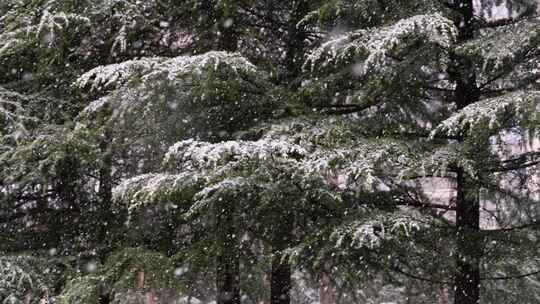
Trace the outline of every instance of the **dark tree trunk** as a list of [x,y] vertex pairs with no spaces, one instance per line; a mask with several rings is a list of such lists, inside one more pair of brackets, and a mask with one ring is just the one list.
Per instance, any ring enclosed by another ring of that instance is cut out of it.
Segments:
[[301,69],[304,59],[307,35],[306,29],[302,27],[298,27],[298,23],[309,13],[309,1],[300,0],[298,1],[292,1],[292,6],[290,19],[288,22],[288,26],[287,37],[285,37],[286,48],[285,61],[285,73],[283,77],[283,81],[290,84],[291,86],[295,87],[299,85],[297,81],[295,81],[301,73]]
[[[238,236],[239,232],[235,223],[235,212],[231,205],[224,206],[218,206],[218,210],[216,210],[216,239],[218,250],[216,261],[216,270],[217,304],[240,304],[240,296],[239,241]],[[213,8],[214,17],[218,22],[217,26],[218,32],[216,43],[216,48],[223,51],[232,52],[237,51],[238,41],[238,34],[235,30],[236,15],[236,11],[216,11],[215,3]]]
[[99,189],[98,194],[100,199],[100,203],[108,208],[112,199],[112,154],[111,150],[112,138],[111,130],[107,127],[100,142],[99,147],[103,157],[102,156],[101,164],[99,172]]
[[103,294],[99,296],[98,303],[101,304],[110,304],[111,302],[110,294],[106,293],[108,294]]
[[291,277],[291,271],[289,263],[286,260],[282,261],[281,254],[277,253],[272,257],[271,280],[271,304],[290,304]]
[[454,280],[455,286],[455,304],[478,304],[480,297],[480,258],[482,254],[482,250],[478,236],[480,228],[480,209],[479,198],[475,189],[470,189],[470,185],[467,185],[467,179],[462,170],[458,170],[457,175],[456,221],[456,243],[457,247],[456,258],[456,272]]
[[225,254],[218,255],[217,272],[217,304],[240,304],[239,272],[239,259],[236,257],[229,257]]
[[[234,211],[229,204],[228,206],[218,206],[216,211],[216,239],[218,250],[216,260],[216,281],[217,293],[216,300],[217,304],[240,304],[239,255],[239,247],[238,230],[235,224]],[[216,49],[231,52],[236,52],[238,43],[238,36],[235,30],[234,24],[236,15],[233,11],[226,12],[222,11],[216,11],[215,2],[212,7],[213,17],[218,22],[217,26],[218,32],[216,42]]]
[[[454,304],[478,304],[480,297],[480,261],[482,254],[482,247],[478,238],[480,229],[480,205],[477,186],[474,181],[467,177],[463,168],[456,168],[456,253],[455,257],[456,269],[454,280]],[[453,56],[453,67],[449,70],[449,74],[456,84],[454,100],[458,110],[479,101],[479,94],[473,64],[470,60]],[[452,2],[460,17],[455,21],[459,31],[458,42],[462,43],[474,38],[474,17],[473,0],[460,0]],[[461,143],[465,140],[466,135],[462,134]]]
[[112,189],[113,185],[112,174],[112,131],[110,127],[106,127],[99,145],[100,151],[102,154],[101,164],[99,170],[99,187],[98,191],[99,203],[99,212],[102,217],[100,220],[99,239],[102,240],[107,239],[107,234],[112,223],[111,213],[110,211],[112,200]]
[[459,13],[460,17],[456,24],[459,30],[459,35],[458,39],[462,41],[468,40],[473,38],[475,29],[473,24],[474,20],[474,7],[473,0],[458,0],[453,2],[456,9]]
[[217,49],[222,50],[229,52],[236,52],[238,48],[238,35],[235,30],[235,26],[234,24],[236,21],[235,15],[231,13],[226,14],[222,14],[221,18],[218,18],[222,21],[218,26],[219,35],[217,41]]
[[293,215],[285,213],[283,217],[276,224],[272,241],[272,254],[273,252],[270,278],[271,292],[271,304],[288,304],[291,302],[290,293],[292,285],[291,284],[291,267],[287,258],[284,258],[284,250],[290,246],[292,238],[292,233],[294,224]]
[[216,283],[217,291],[216,300],[217,304],[240,304],[239,267],[239,246],[238,233],[234,218],[234,211],[226,206],[218,205],[216,209],[216,243],[217,247],[216,266]]

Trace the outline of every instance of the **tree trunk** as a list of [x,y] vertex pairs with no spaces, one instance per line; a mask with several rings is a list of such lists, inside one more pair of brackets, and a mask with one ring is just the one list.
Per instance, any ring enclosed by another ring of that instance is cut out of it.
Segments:
[[474,7],[473,0],[458,0],[454,2],[454,6],[461,16],[459,20],[457,20],[456,24],[458,28],[459,32],[458,39],[462,41],[469,40],[473,38],[475,29],[473,24],[474,18]]
[[112,201],[112,188],[113,184],[112,175],[112,130],[108,125],[103,133],[103,137],[100,142],[99,147],[102,154],[101,164],[99,170],[99,187],[98,191],[99,203],[99,211],[101,218],[99,232],[99,240],[106,240],[109,229],[112,222],[110,210]]
[[100,295],[98,301],[99,304],[110,304],[111,302],[111,298],[109,293],[104,293]]
[[238,258],[229,258],[226,254],[222,254],[218,256],[217,275],[217,282],[216,282],[218,290],[217,293],[217,304],[240,304],[239,272],[239,262]]
[[217,44],[217,48],[229,52],[236,52],[238,47],[238,36],[235,30],[234,24],[235,20],[234,15],[223,15],[221,19],[222,21],[218,27],[219,33]]
[[217,246],[216,269],[216,283],[217,291],[216,300],[217,304],[240,304],[239,269],[239,247],[238,232],[234,220],[234,211],[229,208],[231,206],[225,206],[218,204],[216,212],[216,242]]
[[[218,249],[216,267],[217,304],[240,304],[239,255],[239,247],[238,230],[235,224],[235,212],[231,205],[222,206],[218,205],[216,212],[217,221],[216,222],[216,238]],[[224,10],[216,11],[215,5],[212,9],[214,10],[215,18],[219,23],[217,24],[218,34],[216,44],[217,49],[229,52],[236,52],[238,44],[238,38],[234,25],[236,12]]]
[[457,269],[454,281],[455,283],[455,304],[478,304],[480,296],[480,266],[481,248],[477,238],[480,227],[480,209],[479,198],[475,190],[468,190],[469,186],[462,170],[458,170],[457,175],[457,182],[456,229],[456,241],[457,245],[456,260],[456,265]]
[[293,1],[291,14],[288,26],[287,36],[285,39],[286,46],[285,55],[285,69],[286,71],[283,80],[294,88],[299,86],[299,82],[295,81],[302,71],[301,69],[304,59],[305,52],[307,35],[305,27],[298,27],[299,22],[310,12],[309,1],[303,0],[299,1]]
[[291,214],[285,214],[282,220],[276,224],[272,241],[272,263],[270,279],[271,295],[271,304],[289,304],[291,300],[290,296],[291,286],[291,268],[289,262],[283,255],[285,249],[291,244],[293,227],[293,218]]
[[[462,168],[456,168],[456,252],[455,256],[456,266],[454,281],[454,304],[478,304],[480,297],[480,259],[482,255],[482,249],[478,237],[480,229],[480,206],[478,192],[478,186],[474,186],[474,181],[469,179]],[[456,85],[454,100],[458,110],[478,101],[479,96],[473,64],[470,60],[459,58],[453,56],[454,65],[449,71],[450,77],[455,81]],[[453,1],[455,9],[461,16],[454,22],[459,29],[458,42],[462,43],[474,38],[474,9],[472,0]],[[461,138],[462,143],[466,138]]]
[[217,22],[217,35],[215,43],[215,49],[230,52],[236,52],[238,48],[238,34],[236,31],[237,25],[236,27],[235,22],[238,22],[238,16],[236,9],[233,4],[224,4],[221,8],[218,4],[213,4],[214,18]]
[[281,254],[276,252],[272,258],[271,281],[271,304],[290,304],[291,277],[291,271],[289,263],[286,261],[282,261],[282,257]]

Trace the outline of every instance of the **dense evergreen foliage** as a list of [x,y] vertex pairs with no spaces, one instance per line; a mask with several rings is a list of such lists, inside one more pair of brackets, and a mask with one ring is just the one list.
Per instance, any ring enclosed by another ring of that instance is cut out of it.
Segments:
[[278,304],[301,303],[535,303],[540,301],[539,219],[540,215],[540,23],[536,1],[442,0],[438,1],[378,0],[281,1],[271,0],[150,0],[4,0],[0,7],[0,303],[265,303]]

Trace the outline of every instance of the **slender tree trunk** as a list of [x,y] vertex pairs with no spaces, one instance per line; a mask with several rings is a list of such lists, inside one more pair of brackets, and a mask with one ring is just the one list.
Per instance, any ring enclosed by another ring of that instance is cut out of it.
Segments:
[[480,246],[477,238],[480,227],[480,209],[479,198],[475,189],[469,190],[470,186],[466,184],[467,180],[462,170],[458,170],[457,175],[457,182],[458,186],[457,190],[456,219],[456,240],[457,244],[456,261],[457,272],[454,279],[455,283],[455,304],[478,304],[480,297],[480,259],[482,250]]
[[226,14],[220,19],[222,19],[221,23],[218,27],[219,31],[219,35],[217,43],[217,49],[224,50],[230,52],[236,52],[238,47],[238,37],[235,31],[235,27],[234,23],[235,21],[235,17],[232,13],[231,15]]
[[276,229],[274,232],[272,243],[272,251],[273,251],[270,280],[271,290],[271,304],[290,304],[291,300],[290,293],[292,285],[291,272],[291,267],[287,259],[283,255],[284,250],[290,245],[292,239],[293,221],[292,215],[286,213],[280,223],[276,223]]
[[236,52],[238,47],[238,34],[236,30],[237,26],[235,24],[238,20],[237,12],[235,7],[232,4],[228,7],[227,3],[220,7],[216,4],[212,4],[214,5],[214,18],[217,22],[217,35],[215,43],[215,48],[225,51],[230,52]]
[[218,204],[216,212],[216,242],[217,246],[216,267],[216,281],[217,293],[216,300],[217,304],[240,304],[239,267],[239,245],[238,232],[234,220],[234,210],[231,210],[230,206],[225,206]]
[[[218,246],[218,250],[216,262],[216,276],[217,298],[217,304],[240,304],[240,284],[239,237],[239,232],[235,224],[235,212],[231,205],[226,206],[217,206],[221,210],[216,210],[217,221],[216,232],[216,241]],[[219,24],[217,25],[218,33],[216,44],[217,49],[229,52],[236,52],[238,44],[238,37],[234,26],[236,14],[234,11],[215,11],[215,6],[214,9]]]
[[283,261],[280,253],[275,253],[272,259],[271,280],[271,304],[290,304],[291,277],[291,269],[287,260]]
[[104,293],[100,295],[98,301],[99,304],[110,304],[111,302],[110,294],[108,293]]
[[111,150],[112,138],[112,130],[107,126],[99,145],[100,151],[103,155],[99,172],[99,189],[98,193],[100,200],[100,204],[109,206],[112,199],[112,154]]
[[[469,179],[462,168],[456,168],[456,176],[456,256],[456,270],[454,280],[454,304],[478,304],[480,297],[480,259],[483,252],[478,238],[480,227],[480,209],[478,189],[473,180]],[[465,58],[459,58],[453,55],[453,67],[449,70],[449,74],[456,84],[454,99],[458,110],[478,101],[479,97],[473,63]],[[462,43],[474,38],[474,15],[473,0],[456,0],[453,5],[460,16],[454,21],[459,31],[458,42]],[[462,137],[461,142],[466,139]]]
[[238,304],[240,303],[239,272],[239,259],[235,257],[227,257],[225,253],[218,256],[217,275],[217,281],[216,283],[218,288],[217,301],[218,304]]
[[299,0],[295,1],[292,1],[292,8],[288,29],[288,35],[285,39],[286,46],[285,55],[285,74],[283,77],[283,81],[291,85],[293,88],[299,86],[298,82],[294,81],[301,73],[301,69],[304,59],[307,35],[305,28],[298,26],[299,22],[309,13],[309,1],[303,0]]
[[99,204],[99,212],[102,217],[100,221],[99,238],[101,240],[107,239],[107,234],[112,223],[110,211],[112,200],[112,188],[113,184],[112,175],[112,130],[108,125],[103,133],[103,137],[100,142],[99,147],[102,154],[101,165],[99,171],[99,188],[98,192]]

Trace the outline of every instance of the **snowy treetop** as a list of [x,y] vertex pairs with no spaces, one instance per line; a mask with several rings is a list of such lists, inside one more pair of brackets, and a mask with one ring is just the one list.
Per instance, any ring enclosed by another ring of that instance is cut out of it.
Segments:
[[90,90],[99,90],[117,87],[125,83],[134,77],[140,77],[144,80],[153,79],[164,76],[169,80],[191,74],[197,75],[209,70],[217,71],[221,68],[226,67],[235,72],[250,73],[256,72],[255,66],[246,59],[238,54],[217,51],[213,51],[201,55],[191,56],[181,56],[173,58],[153,57],[130,60],[120,63],[97,67],[83,74],[75,83],[75,85],[82,88],[90,86]]
[[345,34],[327,42],[310,54],[305,65],[305,69],[315,70],[319,70],[329,65],[344,63],[355,63],[355,61],[362,61],[364,66],[361,72],[363,74],[370,70],[378,68],[384,65],[388,58],[386,57],[393,55],[398,49],[407,45],[406,41],[410,40],[411,36],[419,37],[427,40],[427,42],[437,45],[444,49],[451,47],[454,42],[457,35],[457,31],[452,21],[439,14],[432,14],[428,15],[420,15],[405,19],[386,27],[358,31]]
[[483,100],[470,105],[457,112],[445,120],[432,131],[432,136],[442,134],[452,136],[457,136],[467,131],[476,132],[481,128],[485,130],[492,131],[499,130],[504,127],[510,122],[516,124],[527,121],[538,121],[540,110],[540,92],[536,91],[518,91],[496,97]]

